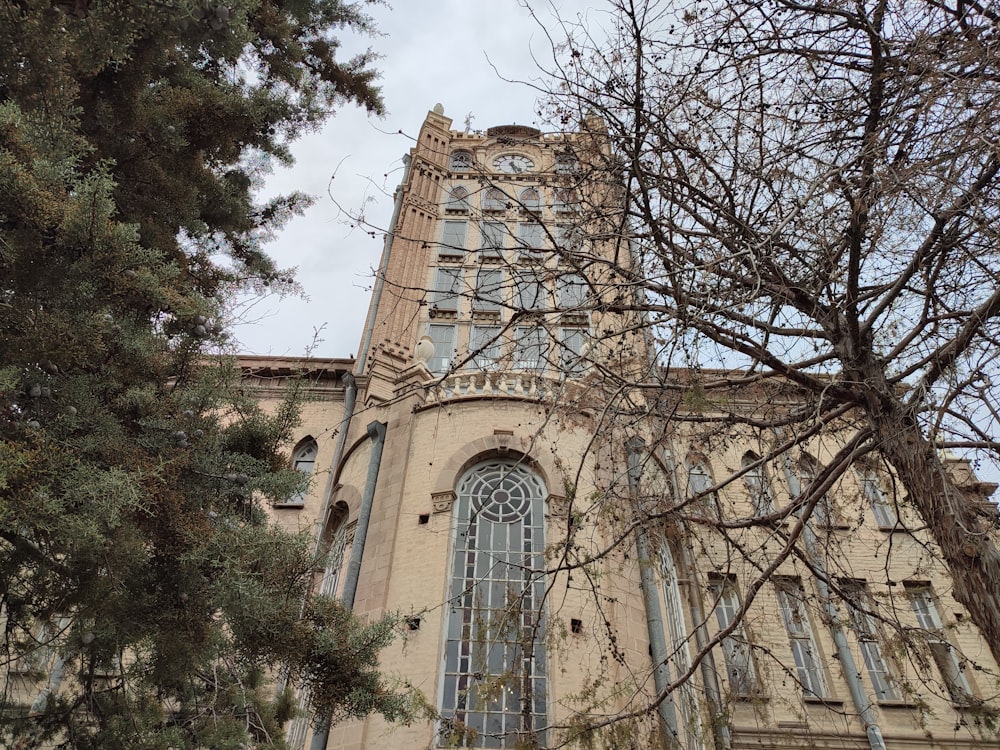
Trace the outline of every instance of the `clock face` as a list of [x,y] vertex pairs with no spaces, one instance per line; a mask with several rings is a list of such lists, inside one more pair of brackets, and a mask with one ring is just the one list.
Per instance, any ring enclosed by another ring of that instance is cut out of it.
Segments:
[[493,162],[494,168],[498,171],[511,174],[521,173],[530,171],[534,168],[534,164],[532,160],[526,156],[517,154],[508,154],[497,157]]

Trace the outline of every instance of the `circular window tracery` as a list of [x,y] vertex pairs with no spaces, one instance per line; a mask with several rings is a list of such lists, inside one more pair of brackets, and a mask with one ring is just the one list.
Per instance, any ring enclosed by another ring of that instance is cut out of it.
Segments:
[[533,498],[544,497],[543,490],[537,478],[523,466],[491,461],[477,467],[467,475],[459,492],[470,497],[474,514],[491,521],[502,523],[511,523],[525,517],[530,510]]

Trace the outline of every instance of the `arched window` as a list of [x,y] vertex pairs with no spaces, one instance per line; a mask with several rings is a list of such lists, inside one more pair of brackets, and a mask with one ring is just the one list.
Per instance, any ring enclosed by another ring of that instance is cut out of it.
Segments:
[[547,723],[545,630],[542,613],[544,586],[543,570],[545,488],[539,478],[521,464],[496,459],[478,464],[465,473],[458,484],[454,515],[453,560],[440,723],[441,740],[482,748],[513,748],[534,739],[542,747],[547,743],[542,728]]
[[703,457],[695,455],[687,458],[688,488],[688,497],[697,499],[696,501],[708,509],[718,513],[718,500],[717,493],[706,491],[715,484],[707,467],[707,462]]
[[[318,445],[313,438],[307,437],[298,444],[293,451],[292,458],[292,465],[294,469],[310,476],[313,472],[318,451]],[[308,490],[308,484],[285,501],[280,505],[301,506],[305,503]]]
[[450,168],[454,171],[468,171],[472,169],[473,163],[472,155],[468,152],[464,151],[456,151],[452,153],[450,161]]
[[504,192],[496,188],[490,188],[485,194],[483,198],[482,207],[483,211],[505,211],[507,207],[508,198]]
[[446,210],[450,212],[461,213],[468,213],[470,209],[469,196],[469,192],[465,187],[459,186],[455,186],[450,192]]
[[579,169],[579,163],[573,154],[569,152],[562,152],[556,156],[555,170],[557,174],[571,174],[576,173]]
[[540,208],[540,196],[538,190],[534,188],[527,188],[520,193],[519,199],[521,208],[526,211],[535,212]]
[[[683,603],[675,564],[667,541],[662,538],[659,549],[660,575],[664,599],[664,607],[667,625],[670,679],[674,680],[689,670],[691,665],[688,643],[691,638],[691,632],[685,623]],[[679,710],[680,726],[679,728],[685,750],[696,750],[702,746],[703,733],[693,681],[687,680],[678,688],[673,699]]]
[[748,451],[742,456],[741,466],[745,469],[744,480],[753,508],[754,516],[764,516],[774,511],[774,502],[773,495],[765,468],[760,462],[762,458],[752,451]]

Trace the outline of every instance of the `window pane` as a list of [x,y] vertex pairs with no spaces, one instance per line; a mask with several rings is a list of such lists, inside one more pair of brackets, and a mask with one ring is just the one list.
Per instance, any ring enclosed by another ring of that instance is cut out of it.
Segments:
[[431,303],[437,308],[444,310],[456,310],[458,306],[458,300],[462,290],[463,274],[463,268],[438,268],[435,272],[435,280]]
[[543,246],[544,231],[541,225],[537,223],[518,223],[518,247],[522,250],[540,250]]
[[455,325],[441,325],[431,324],[428,334],[431,338],[435,348],[434,356],[428,363],[428,368],[432,372],[440,374],[449,371],[454,354],[455,346]]
[[484,222],[481,226],[481,248],[484,255],[499,256],[505,244],[506,226],[503,222]]
[[477,274],[477,280],[475,296],[473,302],[474,310],[499,310],[503,302],[503,271],[494,269],[480,269]]
[[515,365],[518,369],[531,370],[539,370],[544,369],[548,342],[545,330],[539,326],[531,328],[518,328],[516,333],[515,350]]
[[568,328],[562,330],[561,339],[562,348],[560,353],[562,371],[569,373],[581,373],[585,368],[585,363],[581,358],[586,337],[586,330],[579,328]]
[[472,366],[478,369],[486,370],[493,369],[499,360],[501,353],[501,344],[500,340],[501,328],[492,326],[473,326],[470,340],[470,351]]
[[558,284],[558,294],[559,306],[563,309],[579,309],[585,304],[587,296],[587,284],[583,277],[575,274],[568,274],[560,277]]
[[449,221],[444,221],[444,226],[442,238],[442,250],[446,252],[451,251],[463,251],[466,247],[468,222],[464,221]]
[[[745,695],[753,692],[754,678],[753,665],[742,622],[739,622],[722,642],[722,646],[731,692],[737,695]],[[711,590],[717,602],[715,612],[718,625],[720,631],[729,628],[735,620],[740,608],[740,602],[732,578],[715,579],[711,585]]]
[[822,669],[808,616],[806,610],[804,592],[798,580],[776,580],[775,584],[780,608],[789,638],[792,654],[796,667],[798,678],[805,692],[817,696],[825,696],[825,686]]
[[[469,470],[458,483],[453,539],[454,569],[464,571],[470,557],[476,561],[474,574],[457,574],[451,591],[477,590],[476,601],[452,598],[445,656],[457,651],[458,659],[447,658],[441,698],[441,730],[446,740],[449,720],[461,721],[480,732],[468,744],[473,747],[511,747],[530,738],[535,729],[547,723],[546,709],[545,634],[540,601],[525,600],[519,593],[543,585],[538,576],[519,567],[523,554],[520,548],[539,554],[545,546],[540,528],[527,535],[529,518],[542,513],[546,492],[540,480],[522,465],[492,460]],[[462,638],[456,638],[452,620],[463,622]],[[526,631],[519,625],[525,616],[536,626]]]

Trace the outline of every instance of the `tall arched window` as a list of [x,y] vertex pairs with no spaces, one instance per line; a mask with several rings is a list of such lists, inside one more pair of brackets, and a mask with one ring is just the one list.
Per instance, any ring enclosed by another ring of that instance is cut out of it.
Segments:
[[774,511],[774,500],[768,477],[764,467],[760,462],[762,458],[752,451],[748,451],[742,456],[741,466],[747,471],[744,475],[744,482],[751,500],[755,517],[767,515]]
[[493,459],[476,465],[465,473],[459,482],[454,517],[453,563],[441,706],[441,735],[444,740],[481,748],[513,748],[532,739],[545,746],[546,702],[546,653],[542,610],[545,488],[540,479],[522,464]]
[[[292,465],[294,469],[310,476],[313,472],[318,451],[318,445],[312,437],[306,437],[296,446],[292,454]],[[305,503],[308,485],[291,496],[281,504],[285,505],[300,506]]]
[[718,513],[719,506],[717,493],[707,491],[715,484],[709,472],[707,459],[698,455],[690,455],[687,460],[687,480],[688,496],[700,503],[711,512]]

